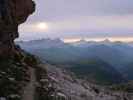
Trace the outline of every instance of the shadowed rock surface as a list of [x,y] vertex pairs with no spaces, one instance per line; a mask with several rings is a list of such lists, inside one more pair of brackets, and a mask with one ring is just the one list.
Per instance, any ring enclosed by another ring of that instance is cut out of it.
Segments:
[[[30,77],[31,76],[29,72],[30,71],[30,67],[35,66],[35,62],[34,60],[34,64],[28,60],[31,57],[29,55],[29,58],[27,54],[17,46],[15,45],[14,41],[19,35],[18,30],[18,26],[26,21],[29,15],[33,13],[35,10],[35,3],[31,0],[0,0],[0,100],[21,100],[22,98],[23,92],[25,92],[25,87],[31,84]],[[28,59],[26,58],[28,57]],[[32,64],[29,64],[30,63]]]
[[33,13],[35,10],[35,5],[33,1],[31,0],[0,0],[0,55],[2,56],[4,52],[4,56],[9,54],[11,54],[12,51],[14,51],[14,39],[18,38],[19,34],[18,33],[18,25],[19,25],[25,22],[29,15]]

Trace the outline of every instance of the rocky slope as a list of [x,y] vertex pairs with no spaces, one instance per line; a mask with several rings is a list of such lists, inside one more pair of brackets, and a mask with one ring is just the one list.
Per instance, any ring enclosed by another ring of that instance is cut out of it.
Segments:
[[[39,97],[41,97],[41,100],[45,100],[46,99],[46,95],[45,92],[41,92],[47,90],[48,95],[47,100],[131,100],[133,99],[133,95],[131,91],[129,92],[128,92],[121,90],[118,91],[108,87],[96,85],[90,83],[84,80],[76,78],[76,76],[72,73],[68,72],[63,69],[58,68],[55,66],[46,63],[44,64],[39,65],[41,69],[45,70],[46,71],[44,75],[44,71],[38,71],[40,72],[35,75],[40,76],[37,78],[40,85],[38,85],[37,89],[42,90],[37,92],[38,93],[40,93]],[[116,87],[115,88],[116,90]]]
[[[7,100],[20,100],[22,99],[22,95],[24,94],[25,87],[29,84],[30,80],[30,76],[31,76],[29,72],[30,72],[30,68],[35,67],[33,66],[38,66],[34,63],[36,63],[36,60],[32,57],[26,53],[22,51],[19,48],[19,54],[15,55],[13,56],[15,57],[0,57],[0,99],[5,98],[4,100],[6,99]],[[27,63],[30,62],[31,64]]]

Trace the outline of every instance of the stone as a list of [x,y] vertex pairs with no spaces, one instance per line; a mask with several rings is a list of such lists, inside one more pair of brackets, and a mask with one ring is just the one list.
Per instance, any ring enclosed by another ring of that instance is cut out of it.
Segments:
[[33,13],[35,10],[35,3],[31,0],[0,0],[0,56],[10,55],[11,54],[15,51],[15,47],[14,40],[19,37],[18,28],[18,26],[26,21],[29,15]]

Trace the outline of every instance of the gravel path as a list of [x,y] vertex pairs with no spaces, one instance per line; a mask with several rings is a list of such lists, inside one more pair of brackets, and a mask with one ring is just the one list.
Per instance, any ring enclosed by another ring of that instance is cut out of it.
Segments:
[[35,74],[35,69],[30,67],[29,66],[30,77],[30,81],[25,88],[23,96],[23,99],[21,100],[34,100],[35,88],[36,79]]

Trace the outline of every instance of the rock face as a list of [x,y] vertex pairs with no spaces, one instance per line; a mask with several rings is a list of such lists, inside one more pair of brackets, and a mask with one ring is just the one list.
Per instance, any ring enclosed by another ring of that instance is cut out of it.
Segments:
[[33,13],[35,10],[35,3],[31,0],[0,0],[0,57],[1,55],[2,57],[3,53],[9,55],[9,50],[10,52],[14,51],[14,39],[15,39],[19,36],[18,31],[18,25],[23,24],[21,23],[25,22],[29,15]]

